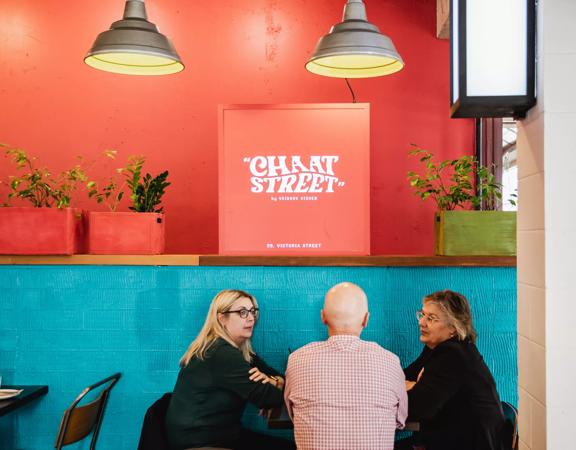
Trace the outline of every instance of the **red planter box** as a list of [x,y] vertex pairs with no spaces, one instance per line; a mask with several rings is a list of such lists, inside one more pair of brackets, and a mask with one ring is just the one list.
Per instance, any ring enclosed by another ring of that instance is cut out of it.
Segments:
[[154,213],[120,212],[88,212],[88,254],[122,254],[126,255],[157,254],[163,254],[165,247],[165,220],[163,214]]
[[74,208],[57,209],[51,208],[16,207],[0,207],[0,254],[27,255],[68,255],[82,252],[82,246],[84,238],[84,229],[81,210]]

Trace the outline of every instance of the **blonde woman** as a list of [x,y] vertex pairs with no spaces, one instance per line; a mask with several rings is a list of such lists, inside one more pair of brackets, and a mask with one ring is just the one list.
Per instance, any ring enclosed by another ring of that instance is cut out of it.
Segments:
[[295,449],[291,442],[251,431],[241,427],[241,418],[247,402],[251,402],[260,408],[274,407],[282,404],[284,379],[277,371],[270,367],[253,351],[250,340],[258,317],[258,304],[253,296],[241,290],[224,290],[217,294],[212,301],[203,327],[180,360],[180,370],[166,417],[167,436],[172,448],[178,450],[206,447],[218,447],[232,449],[270,450]]

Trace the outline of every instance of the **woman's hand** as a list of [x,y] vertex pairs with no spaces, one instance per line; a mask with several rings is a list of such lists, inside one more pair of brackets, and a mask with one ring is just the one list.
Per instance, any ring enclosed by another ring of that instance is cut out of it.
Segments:
[[405,383],[406,387],[406,391],[410,391],[414,386],[417,382],[413,381],[406,380]]
[[280,376],[276,376],[274,377],[276,380],[276,385],[275,385],[277,388],[282,390],[284,388],[285,382],[284,378],[283,378]]
[[418,380],[414,381],[405,380],[406,390],[409,391],[411,390],[420,379],[422,377],[424,370],[424,368],[422,368],[417,377],[417,379]]
[[256,382],[260,382],[263,384],[269,383],[271,380],[266,374],[260,371],[257,367],[254,367],[249,370],[250,377],[249,375],[249,380]]
[[257,367],[254,367],[249,370],[250,377],[249,375],[249,380],[256,382],[260,382],[263,384],[269,383],[278,388],[282,389],[284,382],[283,378],[279,377],[271,377],[260,371]]

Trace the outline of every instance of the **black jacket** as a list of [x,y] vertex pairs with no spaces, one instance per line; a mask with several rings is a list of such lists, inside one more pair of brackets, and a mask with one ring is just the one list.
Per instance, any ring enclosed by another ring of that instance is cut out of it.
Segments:
[[245,361],[239,349],[222,339],[218,339],[209,350],[204,360],[193,358],[186,367],[180,370],[166,417],[166,431],[170,445],[175,449],[183,449],[208,446],[221,446],[238,438],[241,427],[241,418],[248,401],[261,408],[269,408],[283,404],[283,392],[270,384],[264,384],[249,380],[249,371],[251,367],[258,367],[260,371],[269,375],[280,375],[277,371],[268,366],[261,358],[254,354],[252,364]]
[[439,344],[433,351],[426,346],[421,355],[405,370],[406,380],[415,381],[423,367],[424,371],[420,379],[408,393],[409,403],[409,414],[408,421],[419,421],[421,426],[420,437],[428,450],[501,450],[504,419],[501,404],[492,375],[474,344],[470,340],[460,341],[454,338]]

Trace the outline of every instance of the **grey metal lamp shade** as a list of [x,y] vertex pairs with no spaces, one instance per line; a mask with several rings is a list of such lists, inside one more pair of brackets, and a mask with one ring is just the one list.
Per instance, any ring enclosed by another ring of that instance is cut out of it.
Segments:
[[183,70],[184,66],[179,56],[168,38],[159,32],[154,24],[148,21],[145,7],[144,0],[126,0],[123,19],[112,24],[110,29],[99,34],[90,50],[84,59],[85,63],[97,69],[116,73],[136,75],[160,75],[176,73]]
[[379,28],[367,21],[365,6],[362,0],[348,0],[344,8],[343,21],[333,26],[329,33],[320,39],[312,55],[306,64],[306,69],[313,73],[325,76],[345,78],[362,78],[382,76],[394,73],[404,68],[404,62],[396,50],[390,38],[380,33]]

